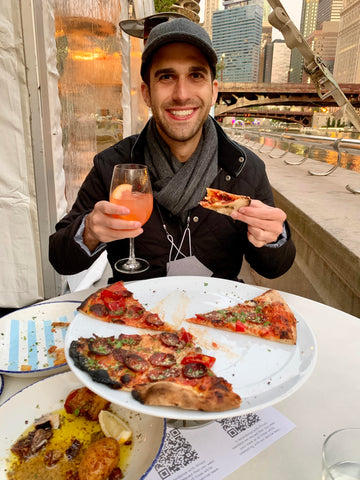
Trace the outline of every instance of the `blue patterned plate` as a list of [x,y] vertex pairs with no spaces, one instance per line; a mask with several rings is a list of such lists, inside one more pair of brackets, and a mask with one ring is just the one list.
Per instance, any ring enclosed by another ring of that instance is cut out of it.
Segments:
[[[63,354],[64,340],[68,325],[78,313],[76,309],[80,302],[74,301],[57,301],[37,304],[17,310],[1,318],[0,327],[0,373],[12,376],[18,376],[37,377],[50,375],[69,369]],[[49,349],[54,351],[51,355]]]

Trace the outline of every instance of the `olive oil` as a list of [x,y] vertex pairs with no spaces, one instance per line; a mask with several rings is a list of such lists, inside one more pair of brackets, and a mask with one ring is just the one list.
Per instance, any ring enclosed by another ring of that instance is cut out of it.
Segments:
[[[61,418],[60,427],[53,430],[53,436],[46,445],[38,453],[31,457],[26,461],[22,461],[15,455],[11,453],[7,461],[8,466],[7,471],[7,478],[10,480],[65,480],[67,471],[77,471],[81,458],[92,441],[104,436],[99,425],[98,421],[91,421],[82,416],[77,416],[73,414],[68,414],[63,408],[53,413],[59,413]],[[120,460],[118,465],[124,473],[129,463],[132,447],[132,443],[120,446]],[[58,462],[52,466],[46,466],[44,459],[46,454],[49,450],[60,450],[63,454]],[[74,459],[70,460],[66,455],[66,451],[76,438],[82,445],[80,452]],[[34,424],[26,430],[22,436],[26,436],[34,428]]]

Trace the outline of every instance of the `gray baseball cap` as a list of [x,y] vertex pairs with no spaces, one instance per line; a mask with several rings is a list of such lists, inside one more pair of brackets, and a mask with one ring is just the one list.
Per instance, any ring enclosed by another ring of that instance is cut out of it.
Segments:
[[172,43],[188,43],[198,48],[207,59],[215,78],[216,74],[217,55],[212,45],[210,37],[202,27],[196,23],[186,18],[178,18],[169,20],[154,27],[149,34],[142,56],[141,73],[141,77],[144,79],[147,69],[155,52],[163,46]]

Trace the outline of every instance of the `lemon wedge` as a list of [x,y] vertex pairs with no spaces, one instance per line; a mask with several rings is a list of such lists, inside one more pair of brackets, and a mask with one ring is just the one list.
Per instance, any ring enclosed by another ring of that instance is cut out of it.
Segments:
[[120,184],[114,189],[111,195],[112,197],[116,199],[120,199],[125,192],[131,192],[132,190],[132,185],[128,184]]
[[129,428],[127,424],[114,414],[106,410],[101,410],[98,417],[99,423],[102,431],[106,437],[111,437],[117,440],[121,444],[123,444],[129,440],[132,436],[132,432]]

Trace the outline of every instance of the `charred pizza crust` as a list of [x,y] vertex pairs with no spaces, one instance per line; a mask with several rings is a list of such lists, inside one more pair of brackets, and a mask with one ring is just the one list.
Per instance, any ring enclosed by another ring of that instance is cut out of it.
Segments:
[[241,333],[259,337],[278,342],[294,345],[296,344],[297,336],[296,319],[293,313],[281,295],[276,290],[272,289],[252,299],[236,305],[222,309],[196,315],[187,319],[188,322],[229,331]]
[[93,381],[107,385],[112,388],[130,392],[135,399],[146,405],[169,406],[174,406],[186,409],[209,411],[223,411],[240,407],[241,398],[232,390],[232,386],[223,377],[217,377],[211,369],[216,358],[202,354],[200,347],[196,346],[191,334],[182,329],[177,332],[167,332],[139,335],[126,335],[122,334],[118,336],[81,338],[71,343],[69,353],[76,366],[89,374]]
[[132,396],[143,404],[157,406],[174,406],[187,409],[206,411],[225,411],[240,407],[240,398],[232,390],[232,386],[223,378],[209,375],[197,383],[189,384],[184,382],[180,383],[168,381],[161,381],[154,383],[139,385],[132,390]]
[[133,293],[126,288],[122,281],[120,281],[98,290],[85,299],[78,308],[79,311],[96,319],[106,322],[121,324],[146,329],[161,331],[174,331],[173,327],[162,320],[158,315],[147,310],[138,300],[134,298]]
[[223,214],[230,216],[232,212],[237,210],[242,207],[250,205],[251,200],[249,196],[244,196],[226,192],[221,190],[210,188],[206,188],[207,193],[203,200],[198,203],[203,207],[217,212]]

